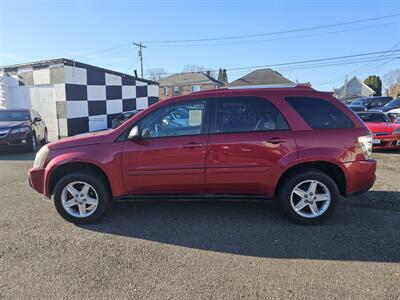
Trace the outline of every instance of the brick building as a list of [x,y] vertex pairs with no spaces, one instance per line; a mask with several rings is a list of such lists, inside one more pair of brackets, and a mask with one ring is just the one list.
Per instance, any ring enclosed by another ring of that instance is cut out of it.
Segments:
[[184,73],[171,75],[160,80],[159,81],[159,91],[160,101],[173,96],[184,95],[193,92],[212,89],[221,87],[225,85],[208,74],[203,72],[193,72],[191,73]]

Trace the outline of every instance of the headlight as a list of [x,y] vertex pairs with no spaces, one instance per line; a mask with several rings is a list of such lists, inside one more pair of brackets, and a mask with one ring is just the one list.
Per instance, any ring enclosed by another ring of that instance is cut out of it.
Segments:
[[372,136],[370,135],[366,136],[362,136],[358,137],[358,142],[364,154],[366,160],[373,158],[372,157]]
[[34,161],[33,168],[35,168],[39,169],[43,168],[47,158],[49,151],[48,147],[47,146],[43,146],[37,153]]
[[11,134],[16,133],[22,133],[30,131],[30,127],[20,127],[22,128],[17,128],[12,130],[11,133]]
[[400,127],[398,128],[394,131],[393,130],[393,134],[400,134]]

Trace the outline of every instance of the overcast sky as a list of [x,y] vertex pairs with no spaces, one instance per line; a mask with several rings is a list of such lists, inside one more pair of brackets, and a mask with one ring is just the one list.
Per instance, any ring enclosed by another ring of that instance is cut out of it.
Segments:
[[[381,51],[400,48],[400,15],[382,19],[325,28],[280,34],[276,32],[348,22],[389,15],[400,14],[400,1],[367,1],[340,0],[334,1],[188,1],[148,1],[106,0],[60,1],[40,0],[36,1],[14,0],[10,1],[0,0],[0,65],[64,57],[128,73],[140,68],[137,59],[137,49],[130,44],[135,41],[147,41],[148,48],[144,49],[145,69],[162,68],[168,72],[181,72],[186,64],[198,64],[212,69],[257,66]],[[290,79],[305,82],[310,81],[316,88],[329,90],[343,82],[345,75],[358,75],[363,79],[370,73],[381,75],[400,66],[400,59],[386,59],[368,63],[325,66],[303,69],[280,69],[281,73]],[[172,43],[152,43],[152,41],[204,39],[229,38],[212,41]],[[228,71],[229,81],[249,72],[248,70]],[[250,38],[237,38],[238,35],[265,34]]]

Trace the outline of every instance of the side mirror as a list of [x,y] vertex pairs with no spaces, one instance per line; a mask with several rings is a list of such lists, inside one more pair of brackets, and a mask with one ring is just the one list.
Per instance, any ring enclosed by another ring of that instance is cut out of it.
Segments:
[[36,116],[33,120],[34,123],[42,121],[41,120],[41,118],[37,117]]
[[133,126],[128,135],[128,139],[132,141],[137,140],[141,137],[140,131],[138,126]]

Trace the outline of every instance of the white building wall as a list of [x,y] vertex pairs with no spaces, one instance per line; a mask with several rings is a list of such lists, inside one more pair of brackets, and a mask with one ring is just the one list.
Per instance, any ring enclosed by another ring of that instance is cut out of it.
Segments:
[[48,65],[34,64],[4,71],[4,83],[2,91],[0,82],[0,94],[6,95],[0,104],[7,108],[32,108],[38,111],[46,124],[50,141],[60,138],[90,131],[95,131],[110,128],[113,119],[122,112],[137,109],[143,109],[158,101],[158,95],[159,89],[156,83],[133,77],[125,74],[118,73],[68,60]]
[[59,133],[62,137],[63,130],[59,129],[59,123],[57,117],[56,101],[65,101],[65,84],[49,84],[45,85],[25,86],[12,86],[8,88],[8,98],[12,100],[8,102],[8,108],[33,108],[40,114],[46,124],[48,132],[48,137],[50,141],[58,140]]

